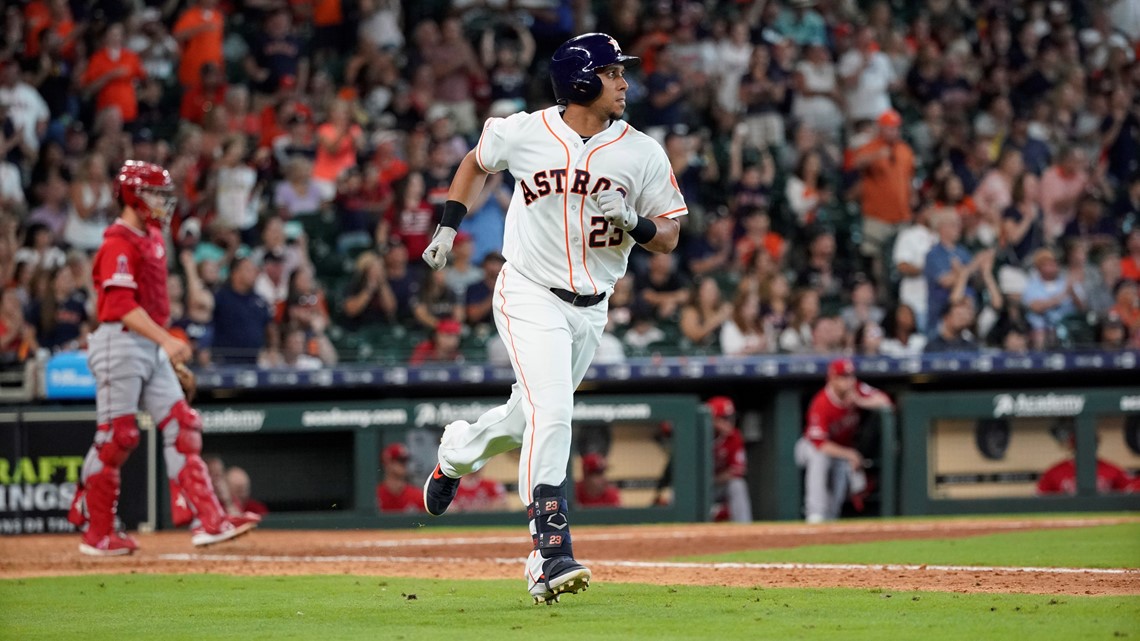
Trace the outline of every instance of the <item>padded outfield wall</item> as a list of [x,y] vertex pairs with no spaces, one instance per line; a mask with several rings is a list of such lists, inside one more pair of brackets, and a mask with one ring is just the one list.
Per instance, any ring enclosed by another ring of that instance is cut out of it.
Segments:
[[[1105,353],[985,354],[939,355],[907,359],[855,359],[860,378],[891,393],[899,411],[867,416],[864,447],[876,485],[862,515],[1140,508],[1140,496],[1097,492],[1092,463],[1098,455],[1134,473],[1140,472],[1140,352]],[[458,418],[471,419],[507,396],[512,376],[509,369],[471,365],[450,367],[348,367],[315,372],[276,372],[230,368],[200,373],[207,451],[249,471],[256,497],[270,505],[269,527],[405,527],[422,521],[423,516],[381,514],[375,503],[375,487],[382,475],[380,452],[391,442],[402,441],[411,451],[414,484],[431,468],[441,425]],[[648,359],[592,368],[579,391],[575,420],[576,442],[567,477],[581,478],[580,455],[596,450],[609,454],[609,475],[622,491],[623,507],[577,511],[576,522],[705,521],[712,507],[710,427],[700,400],[723,393],[736,400],[749,455],[749,479],[755,519],[800,519],[802,479],[790,456],[808,401],[823,383],[827,359],[807,357],[724,359]],[[76,393],[72,399],[51,398],[32,404],[0,406],[0,533],[65,530],[66,493],[73,491],[75,470],[68,462],[84,455],[94,425],[91,401]],[[123,498],[126,525],[163,528],[169,519],[161,459],[150,438],[138,452]],[[507,485],[508,499],[502,511],[449,515],[455,524],[514,523],[519,519],[513,454],[506,454],[489,464],[486,475]],[[1068,433],[1076,442],[1077,496],[1048,498],[1034,496],[1035,482],[1047,467],[1067,456]],[[80,374],[66,374],[60,380],[82,380]]]

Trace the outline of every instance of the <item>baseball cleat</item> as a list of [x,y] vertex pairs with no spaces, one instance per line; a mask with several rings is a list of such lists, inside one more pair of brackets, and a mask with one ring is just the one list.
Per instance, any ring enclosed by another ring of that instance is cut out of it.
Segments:
[[210,532],[203,527],[193,528],[191,541],[193,545],[201,547],[207,546],[221,542],[234,539],[254,529],[261,520],[259,516],[248,512],[242,515],[226,516],[217,532]]
[[92,541],[86,534],[80,540],[79,551],[87,556],[105,557],[129,555],[138,549],[138,544],[133,538],[123,533],[113,533]]
[[543,603],[550,605],[559,601],[562,594],[572,594],[588,589],[590,580],[592,575],[589,569],[567,556],[561,556],[542,560],[542,572],[535,578],[529,570],[527,574],[528,578],[529,591],[534,600],[535,604]]
[[444,514],[455,497],[460,483],[460,479],[451,478],[443,473],[438,463],[424,483],[424,503],[426,511],[433,516],[440,516]]

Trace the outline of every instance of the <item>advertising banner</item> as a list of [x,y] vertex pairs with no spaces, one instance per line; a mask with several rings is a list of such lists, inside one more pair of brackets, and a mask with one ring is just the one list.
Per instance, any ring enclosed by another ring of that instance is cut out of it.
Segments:
[[[67,520],[67,513],[76,490],[84,457],[92,441],[95,430],[94,413],[90,411],[44,411],[8,415],[13,419],[0,421],[0,534],[6,535],[69,532],[76,530]],[[139,523],[145,521],[147,493],[146,464],[147,441],[153,433],[144,429],[140,445],[122,469],[122,490],[118,506],[119,517],[127,529],[136,529]]]
[[86,352],[75,352],[63,352],[52,356],[45,366],[45,397],[49,399],[95,399],[95,380],[88,367]]

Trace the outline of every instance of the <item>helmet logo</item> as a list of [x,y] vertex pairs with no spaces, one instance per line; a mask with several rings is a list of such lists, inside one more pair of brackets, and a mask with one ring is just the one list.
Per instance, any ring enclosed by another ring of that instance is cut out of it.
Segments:
[[622,53],[618,42],[612,37],[608,38],[608,43],[612,46],[614,50],[617,55],[621,55]]

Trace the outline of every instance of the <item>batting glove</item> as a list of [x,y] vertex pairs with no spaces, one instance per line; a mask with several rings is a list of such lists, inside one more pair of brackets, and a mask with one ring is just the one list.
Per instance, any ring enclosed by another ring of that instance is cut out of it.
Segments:
[[626,231],[632,230],[638,224],[638,215],[632,208],[628,206],[622,193],[616,190],[607,190],[596,193],[594,197],[605,218],[609,223]]
[[454,228],[438,226],[429,245],[422,254],[422,258],[433,270],[438,271],[446,265],[447,261],[447,256],[451,250],[457,232]]

